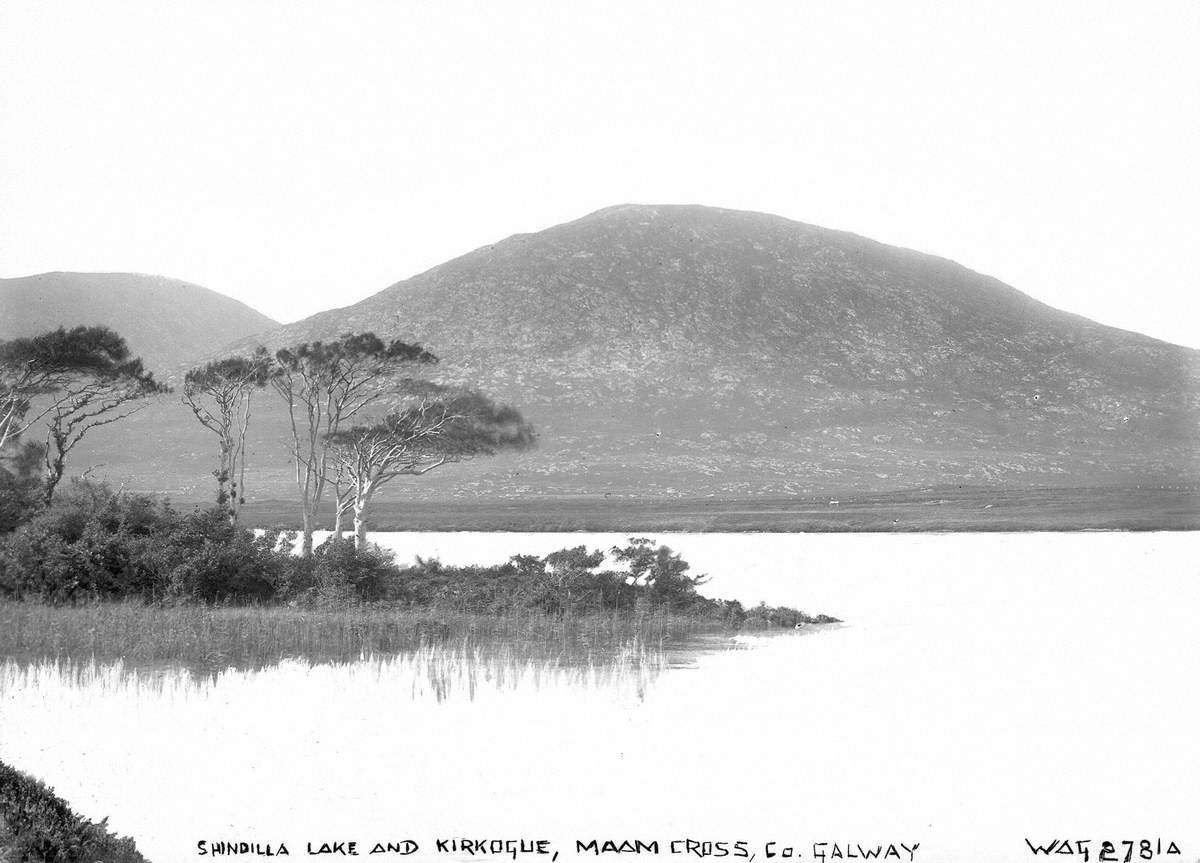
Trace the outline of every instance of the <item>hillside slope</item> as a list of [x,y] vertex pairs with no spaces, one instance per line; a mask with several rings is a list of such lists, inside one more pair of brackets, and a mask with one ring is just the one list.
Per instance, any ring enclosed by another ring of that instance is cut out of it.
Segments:
[[347,308],[329,311],[267,334],[271,346],[365,330],[419,341],[444,359],[439,375],[483,387],[523,408],[542,433],[542,448],[513,462],[473,465],[452,478],[425,478],[418,486],[455,494],[772,495],[835,489],[901,488],[933,483],[1052,484],[1137,483],[1196,475],[1200,353],[1057,311],[1000,282],[946,260],[769,215],[701,207],[628,205],[610,208],[536,234],[518,235],[440,265]]
[[215,346],[278,326],[277,322],[236,300],[197,285],[158,276],[124,273],[87,273],[55,272],[17,278],[0,279],[0,340],[31,335],[61,326],[106,325],[124,336],[134,355],[141,356],[148,368],[162,374],[173,372],[211,353]]

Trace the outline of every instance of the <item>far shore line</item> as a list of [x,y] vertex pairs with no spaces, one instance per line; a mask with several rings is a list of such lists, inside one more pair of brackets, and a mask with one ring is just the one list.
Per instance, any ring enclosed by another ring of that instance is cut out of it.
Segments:
[[[445,532],[580,533],[979,533],[1200,531],[1200,486],[1180,484],[1160,487],[998,488],[976,487],[933,487],[906,491],[749,499],[699,497],[663,499],[574,496],[479,500],[378,500],[368,524],[370,532],[438,533]],[[299,530],[298,504],[283,497],[247,501],[242,511],[242,524],[255,529]],[[210,501],[173,496],[177,508],[207,505]],[[334,518],[330,512],[322,516],[318,529],[331,530]]]

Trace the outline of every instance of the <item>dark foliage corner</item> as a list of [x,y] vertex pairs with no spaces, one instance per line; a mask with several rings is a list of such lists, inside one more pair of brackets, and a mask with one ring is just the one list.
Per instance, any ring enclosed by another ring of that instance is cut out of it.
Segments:
[[107,828],[107,818],[97,823],[80,817],[46,785],[0,762],[0,863],[148,863],[131,838],[115,836]]

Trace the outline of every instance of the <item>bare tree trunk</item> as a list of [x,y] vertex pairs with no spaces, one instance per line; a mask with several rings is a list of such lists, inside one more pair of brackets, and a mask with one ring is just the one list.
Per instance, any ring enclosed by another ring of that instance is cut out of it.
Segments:
[[234,452],[232,471],[236,479],[233,496],[231,502],[231,523],[236,527],[238,523],[241,505],[245,502],[245,484],[246,462],[245,451],[246,439],[250,417],[251,392],[246,391],[242,407],[243,411],[238,440]]
[[312,557],[313,547],[313,543],[314,521],[309,509],[305,507],[302,514],[302,530],[301,553],[302,557],[307,558]]
[[231,449],[228,439],[223,436],[219,448],[219,466],[216,475],[218,487],[217,502],[218,506],[228,511],[232,506],[230,485],[231,461]]
[[349,491],[337,494],[336,502],[334,532],[335,538],[339,540],[344,537],[346,529],[346,516],[353,508],[353,503],[354,499]]
[[350,502],[351,489],[344,489],[343,483],[345,467],[339,464],[333,479],[335,507],[335,518],[333,530],[333,538],[339,540],[343,539],[345,515],[349,508]]
[[310,461],[305,462],[302,457],[301,440],[300,431],[295,417],[296,407],[296,398],[289,385],[284,387],[277,383],[277,390],[284,396],[288,406],[293,442],[292,454],[295,466],[295,480],[301,504],[302,516],[302,537],[300,550],[303,558],[311,557],[313,550],[313,536],[316,507],[312,490],[312,458],[315,448],[315,429],[312,414],[312,406],[308,404],[309,424],[310,431],[308,436]]
[[355,551],[364,551],[367,544],[367,531],[366,512],[375,488],[373,482],[356,495],[354,501],[354,533]]
[[367,501],[363,499],[355,500],[353,521],[355,550],[360,551],[365,550],[367,543],[367,524],[365,514],[367,506]]
[[221,463],[220,472],[218,476],[218,503],[224,508],[226,517],[232,525],[237,523],[237,498],[239,491],[236,475],[237,454],[231,437],[222,443]]
[[65,459],[67,451],[66,442],[64,438],[56,434],[53,428],[48,433],[43,455],[45,469],[43,487],[43,499],[46,506],[50,506],[55,491],[65,472]]
[[43,494],[44,502],[48,507],[51,503],[55,490],[64,473],[64,460],[61,454],[51,457],[48,450],[46,458],[46,468],[43,487]]

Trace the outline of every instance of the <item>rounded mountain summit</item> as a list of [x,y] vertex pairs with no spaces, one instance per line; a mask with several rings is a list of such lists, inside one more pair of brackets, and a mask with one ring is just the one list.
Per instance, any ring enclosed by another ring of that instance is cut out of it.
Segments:
[[540,430],[541,447],[510,462],[475,465],[457,492],[753,497],[844,489],[895,489],[931,484],[1079,485],[1151,482],[1197,475],[1200,353],[1055,310],[998,281],[944,259],[765,214],[695,206],[623,205],[533,234],[520,234],[453,259],[346,308],[327,311],[259,337],[272,347],[363,330],[419,342],[443,359],[438,375],[478,386],[521,408]]
[[132,354],[143,359],[147,368],[163,377],[212,352],[213,344],[221,344],[278,326],[277,322],[234,299],[198,285],[159,276],[131,273],[52,272],[22,277],[0,279],[0,339],[23,338],[60,327],[105,325],[124,336]]

